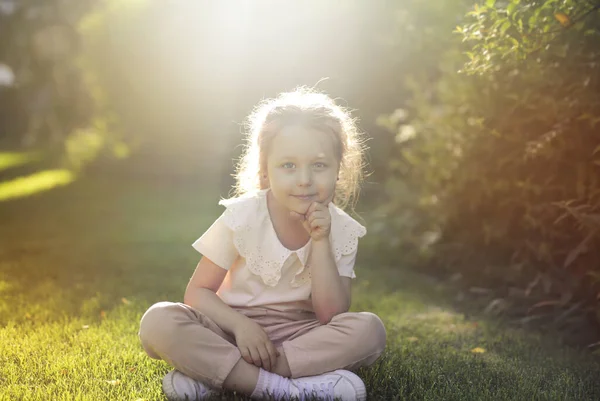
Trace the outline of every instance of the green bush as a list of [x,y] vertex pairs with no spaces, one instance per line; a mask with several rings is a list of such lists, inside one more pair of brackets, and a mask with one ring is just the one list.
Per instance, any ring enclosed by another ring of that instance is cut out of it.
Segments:
[[[447,49],[437,58],[439,75],[433,84],[414,74],[409,82],[413,97],[406,111],[383,117],[380,122],[396,134],[396,150],[389,167],[387,215],[403,216],[388,220],[390,245],[402,245],[425,265],[461,273],[470,283],[492,287],[517,286],[549,302],[540,305],[566,306],[582,299],[594,312],[599,310],[595,303],[600,294],[600,128],[600,3],[565,0],[496,2],[489,0],[484,4],[476,5],[463,24],[456,27],[456,40],[446,40]],[[412,199],[399,195],[400,181],[415,194]]]

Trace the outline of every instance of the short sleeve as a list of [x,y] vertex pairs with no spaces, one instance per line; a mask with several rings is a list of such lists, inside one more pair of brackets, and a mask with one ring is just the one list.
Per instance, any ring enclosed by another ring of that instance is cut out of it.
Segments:
[[238,256],[238,252],[233,241],[233,231],[225,224],[223,215],[221,215],[202,236],[193,243],[191,246],[204,256],[225,270],[229,270],[231,266]]
[[340,259],[337,264],[339,275],[345,277],[349,277],[353,279],[356,278],[354,267],[357,255],[357,251],[355,250],[347,255],[342,255]]
[[363,237],[366,233],[366,228],[351,217],[342,210],[330,203],[329,208],[332,219],[331,231],[330,238],[332,242],[333,251],[340,276],[356,278],[354,267],[356,261],[359,238]]

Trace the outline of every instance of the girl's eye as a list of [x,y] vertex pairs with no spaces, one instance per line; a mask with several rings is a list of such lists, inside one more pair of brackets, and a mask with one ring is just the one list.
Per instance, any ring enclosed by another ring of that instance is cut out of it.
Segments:
[[313,165],[317,168],[324,168],[328,166],[324,163],[318,162]]
[[294,163],[288,162],[282,165],[283,168],[287,169],[291,169],[295,167]]

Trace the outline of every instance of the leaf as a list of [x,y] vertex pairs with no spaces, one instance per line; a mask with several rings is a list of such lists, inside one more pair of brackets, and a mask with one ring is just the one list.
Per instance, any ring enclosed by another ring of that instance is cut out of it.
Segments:
[[529,18],[528,23],[529,26],[532,27],[536,25],[538,17],[538,13],[534,14]]
[[486,0],[486,6],[492,8],[494,7],[496,0]]
[[500,30],[501,34],[504,34],[509,27],[510,29],[511,23],[509,20],[507,20],[501,25]]
[[553,223],[555,225],[559,223],[559,222],[563,220],[567,217],[571,215],[571,213],[569,212],[567,212],[557,218]]
[[598,342],[597,342],[587,345],[588,348],[593,348],[599,346],[600,346],[600,341]]
[[476,347],[471,350],[472,353],[485,353],[486,351],[485,349],[480,347]]
[[111,385],[115,386],[120,384],[120,380],[116,379],[118,380],[106,380],[107,383]]
[[492,300],[487,306],[484,311],[484,313],[489,314],[498,315],[502,313],[507,309],[509,305],[507,301],[505,299],[499,298],[495,298],[497,299]]
[[122,297],[121,300],[123,304],[128,305],[131,303],[131,302],[124,297]]
[[517,4],[516,3],[512,3],[510,4],[509,4],[506,10],[507,11],[507,15],[509,16],[513,15],[515,10],[517,6]]
[[491,293],[492,290],[487,288],[478,287],[472,286],[474,287],[470,287],[469,290],[472,293],[482,295],[486,295],[490,293]]
[[559,12],[554,14],[555,17],[563,27],[567,27],[570,26],[571,22],[570,18],[564,13]]
[[587,243],[592,237],[596,233],[592,232],[572,250],[568,255],[564,263],[563,267],[566,268],[570,266],[577,258],[580,255],[588,251],[588,247]]
[[549,300],[545,301],[542,301],[537,303],[530,307],[527,313],[528,314],[535,309],[546,306],[551,306],[562,305],[562,301],[560,300]]
[[478,4],[475,4],[473,10],[467,13],[467,15],[478,17],[478,16],[487,12],[487,9],[485,8],[480,8]]

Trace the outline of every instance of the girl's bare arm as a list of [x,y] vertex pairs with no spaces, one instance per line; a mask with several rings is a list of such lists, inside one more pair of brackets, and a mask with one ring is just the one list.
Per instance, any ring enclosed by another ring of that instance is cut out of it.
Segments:
[[234,335],[235,327],[240,323],[248,319],[248,318],[234,310],[217,296],[216,292],[225,278],[227,271],[214,263],[206,257],[202,257],[196,268],[194,273],[187,286],[184,298],[184,303],[198,310],[215,322],[221,329],[230,334]]

